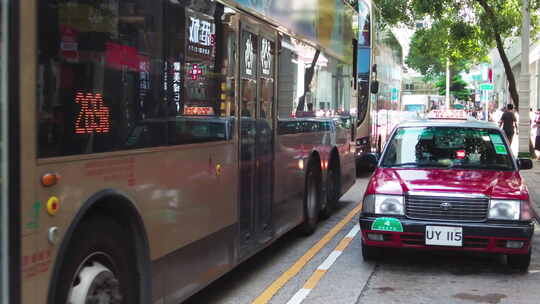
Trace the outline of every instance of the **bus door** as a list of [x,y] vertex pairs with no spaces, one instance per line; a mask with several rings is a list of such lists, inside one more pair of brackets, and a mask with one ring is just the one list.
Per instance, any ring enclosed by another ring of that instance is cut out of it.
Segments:
[[246,20],[241,20],[240,35],[240,92],[239,96],[240,110],[240,206],[239,214],[240,218],[240,235],[241,255],[249,254],[253,250],[271,239],[273,235],[271,208],[273,197],[273,168],[274,116],[275,58],[276,34],[270,30]]

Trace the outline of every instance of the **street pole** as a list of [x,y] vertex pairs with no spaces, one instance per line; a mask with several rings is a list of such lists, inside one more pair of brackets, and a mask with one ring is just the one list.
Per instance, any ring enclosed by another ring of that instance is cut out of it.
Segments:
[[445,101],[447,109],[451,108],[450,107],[450,61],[448,57],[446,67],[446,92]]
[[529,110],[530,106],[530,84],[529,61],[530,28],[529,0],[523,0],[522,17],[523,15],[522,28],[522,44],[521,69],[519,89],[519,155],[526,157],[530,156],[529,142],[531,129],[530,124]]
[[489,92],[488,90],[484,90],[483,93],[484,93],[485,105],[484,113],[484,117],[486,121],[489,121]]
[[537,104],[537,108],[532,110],[540,110],[540,57],[536,62],[537,85],[536,88]]

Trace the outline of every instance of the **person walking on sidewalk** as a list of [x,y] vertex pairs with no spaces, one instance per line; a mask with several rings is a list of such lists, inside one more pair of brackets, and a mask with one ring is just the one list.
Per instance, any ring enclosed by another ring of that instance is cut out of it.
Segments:
[[505,133],[511,145],[515,131],[516,130],[518,130],[517,121],[516,117],[513,111],[513,105],[508,103],[506,111],[503,113],[499,122],[499,127],[501,127]]

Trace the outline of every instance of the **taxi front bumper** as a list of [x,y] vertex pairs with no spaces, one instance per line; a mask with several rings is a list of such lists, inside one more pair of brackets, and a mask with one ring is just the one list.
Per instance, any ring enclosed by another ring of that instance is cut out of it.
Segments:
[[[512,254],[527,254],[531,246],[531,241],[534,231],[534,226],[533,222],[506,223],[494,222],[470,223],[435,221],[413,220],[405,218],[398,218],[401,223],[403,228],[403,232],[395,232],[376,230],[372,230],[372,225],[377,217],[369,217],[361,216],[359,222],[362,234],[362,242],[369,246],[381,247],[402,248],[427,249],[432,250],[455,250]],[[463,241],[461,247],[439,246],[425,245],[425,236],[426,226],[439,226],[462,227],[463,231]],[[507,241],[522,241],[524,245],[520,248],[507,248]],[[378,241],[368,238],[368,234],[377,234],[382,235],[383,241]]]

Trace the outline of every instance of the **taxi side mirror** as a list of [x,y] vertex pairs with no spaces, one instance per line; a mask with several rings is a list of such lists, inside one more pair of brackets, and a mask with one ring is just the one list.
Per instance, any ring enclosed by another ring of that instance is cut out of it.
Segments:
[[374,171],[377,166],[379,158],[379,154],[377,153],[362,153],[359,159],[360,163],[365,164],[367,170],[370,172]]
[[533,163],[531,159],[525,158],[519,158],[518,161],[518,166],[520,170],[525,170],[532,169],[533,167]]

